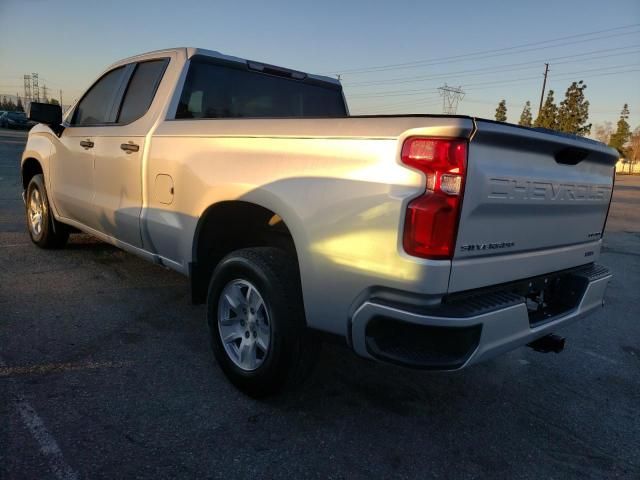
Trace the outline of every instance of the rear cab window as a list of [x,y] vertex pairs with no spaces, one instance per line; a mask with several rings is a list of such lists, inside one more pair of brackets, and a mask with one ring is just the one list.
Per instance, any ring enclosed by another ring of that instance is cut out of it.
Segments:
[[137,64],[134,71],[124,96],[117,120],[117,123],[124,124],[134,121],[143,116],[149,108],[155,95],[158,86],[168,63],[168,59],[160,59],[142,62]]
[[249,118],[347,117],[346,109],[340,85],[303,78],[298,79],[251,70],[247,65],[239,64],[229,65],[198,59],[191,61],[176,113],[176,119]]

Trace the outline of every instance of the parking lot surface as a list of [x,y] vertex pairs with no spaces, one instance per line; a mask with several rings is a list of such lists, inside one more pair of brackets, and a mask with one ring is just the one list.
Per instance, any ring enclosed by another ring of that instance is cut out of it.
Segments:
[[18,167],[25,134],[0,130],[0,479],[97,478],[530,478],[640,478],[640,177],[618,176],[601,260],[614,271],[605,309],[559,332],[568,339],[563,354],[541,354],[524,347],[470,369],[453,373],[420,372],[364,361],[339,346],[326,346],[314,375],[299,391],[261,402],[244,397],[226,381],[209,351],[204,307],[191,305],[187,279],[84,235],[73,235],[66,250],[42,251],[32,245],[26,232]]

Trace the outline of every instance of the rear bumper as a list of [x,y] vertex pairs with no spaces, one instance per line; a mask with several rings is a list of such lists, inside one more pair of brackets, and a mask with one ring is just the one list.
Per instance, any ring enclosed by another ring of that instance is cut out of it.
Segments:
[[532,315],[527,306],[527,299],[518,293],[514,284],[474,292],[445,304],[432,307],[419,307],[387,302],[373,298],[366,301],[357,309],[352,318],[351,331],[353,349],[361,356],[412,367],[445,370],[461,369],[531,342],[581,318],[603,305],[606,288],[612,276],[607,268],[594,264],[583,267],[555,273],[548,277],[526,280],[517,284],[518,289],[524,284],[563,278],[562,288],[572,303],[558,314],[548,314],[543,317]]

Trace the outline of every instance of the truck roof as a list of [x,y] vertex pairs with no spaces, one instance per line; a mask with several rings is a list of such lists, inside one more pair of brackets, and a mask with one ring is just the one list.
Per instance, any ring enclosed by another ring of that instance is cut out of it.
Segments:
[[117,64],[128,63],[135,61],[140,58],[152,54],[169,53],[182,51],[186,53],[187,58],[189,59],[195,56],[205,56],[232,62],[244,64],[245,65],[249,63],[257,64],[303,74],[310,78],[320,81],[331,83],[337,85],[341,84],[336,78],[304,72],[288,68],[242,58],[224,54],[218,51],[194,47],[177,47],[152,51],[139,54],[116,62]]

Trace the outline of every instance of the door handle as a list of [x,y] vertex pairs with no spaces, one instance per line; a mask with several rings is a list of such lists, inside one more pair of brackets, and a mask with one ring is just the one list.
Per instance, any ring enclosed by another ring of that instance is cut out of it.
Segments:
[[139,145],[138,145],[131,142],[129,143],[124,143],[120,145],[120,148],[126,152],[128,154],[134,152],[138,152],[139,150]]
[[80,141],[80,145],[86,149],[89,149],[94,147],[94,142],[93,142],[89,140],[82,140],[84,141]]

